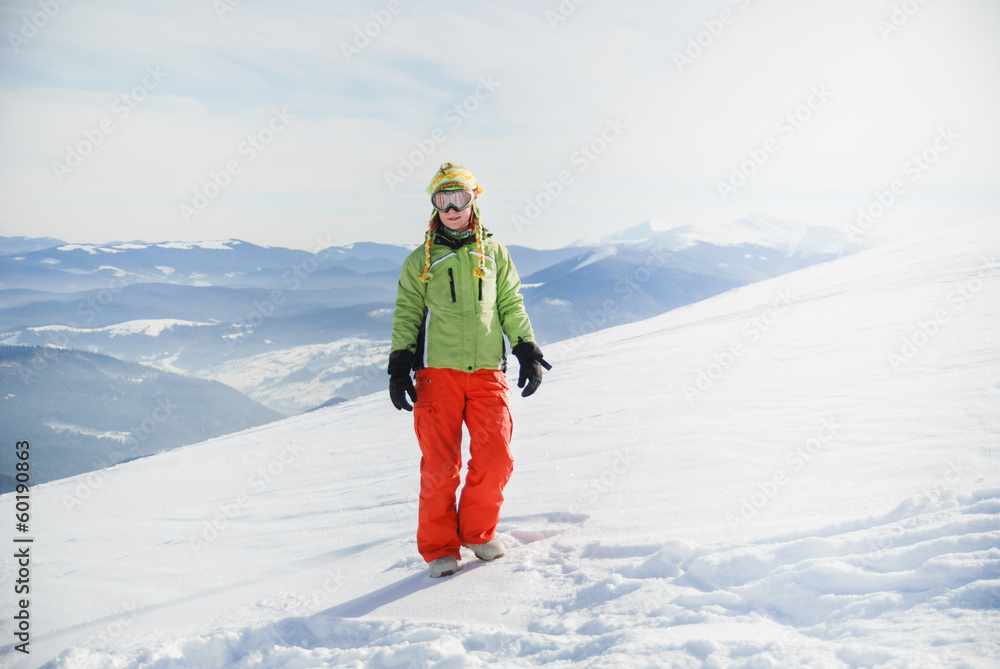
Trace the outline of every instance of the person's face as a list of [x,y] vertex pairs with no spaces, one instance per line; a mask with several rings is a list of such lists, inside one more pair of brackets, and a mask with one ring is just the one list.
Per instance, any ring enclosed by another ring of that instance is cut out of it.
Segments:
[[472,213],[472,207],[470,206],[460,211],[452,209],[446,212],[439,212],[439,217],[442,223],[448,228],[453,231],[460,231],[466,229],[469,225]]
[[439,219],[447,228],[453,231],[460,231],[468,228],[472,214],[472,203],[476,196],[475,192],[467,191],[458,191],[449,193],[436,193],[432,199],[437,207],[442,206],[448,202],[455,204],[461,203],[463,194],[467,199],[465,208],[458,210],[452,206],[446,207],[446,211],[438,210]]

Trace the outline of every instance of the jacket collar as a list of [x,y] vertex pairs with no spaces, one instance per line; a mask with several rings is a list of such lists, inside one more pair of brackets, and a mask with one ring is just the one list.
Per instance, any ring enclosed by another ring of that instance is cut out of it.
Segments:
[[[474,244],[476,241],[476,237],[474,234],[461,238],[455,239],[439,231],[435,233],[434,242],[455,250],[459,249],[469,244]],[[492,236],[490,232],[484,228],[483,231],[483,237],[488,238]]]

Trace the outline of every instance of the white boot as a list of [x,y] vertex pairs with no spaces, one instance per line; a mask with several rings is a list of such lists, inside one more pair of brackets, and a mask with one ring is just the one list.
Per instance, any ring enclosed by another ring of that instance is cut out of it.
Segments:
[[430,573],[431,577],[441,577],[453,574],[462,568],[454,556],[445,556],[429,562]]
[[505,554],[502,544],[497,539],[493,539],[485,543],[479,544],[463,544],[463,546],[473,551],[479,560],[490,561],[503,557]]

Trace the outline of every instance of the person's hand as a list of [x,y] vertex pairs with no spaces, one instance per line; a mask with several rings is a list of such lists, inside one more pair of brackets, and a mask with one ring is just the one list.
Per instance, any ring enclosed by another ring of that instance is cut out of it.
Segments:
[[391,401],[397,410],[404,409],[408,411],[412,411],[413,407],[406,399],[407,394],[412,402],[416,402],[416,392],[412,381],[409,375],[402,377],[396,377],[390,378],[389,388]]
[[413,411],[413,407],[406,399],[407,395],[412,402],[417,402],[417,397],[414,385],[410,375],[414,359],[413,353],[406,349],[394,351],[389,355],[388,374],[390,375],[389,388],[390,399],[397,410]]
[[542,367],[548,370],[552,368],[550,364],[544,360],[542,352],[535,342],[526,342],[522,341],[512,348],[512,352],[518,359],[520,366],[520,370],[518,382],[518,388],[523,388],[522,397],[527,397],[533,394],[541,384],[543,374]]

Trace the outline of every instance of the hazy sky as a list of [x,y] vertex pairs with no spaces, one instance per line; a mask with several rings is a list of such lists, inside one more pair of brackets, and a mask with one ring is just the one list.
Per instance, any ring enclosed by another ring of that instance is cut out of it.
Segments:
[[785,0],[488,2],[201,0],[3,0],[0,9],[0,235],[54,236],[72,241],[230,239],[309,249],[364,240],[417,244],[431,210],[424,188],[441,161],[462,162],[479,177],[485,224],[505,243],[551,248],[658,218],[671,224],[718,225],[755,212],[843,229],[857,223],[859,206],[871,214],[865,235],[893,236],[976,220],[1000,211],[1000,4],[994,0],[842,0],[836,3]]

